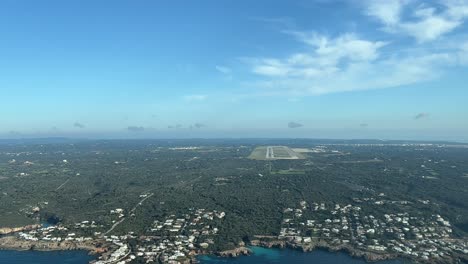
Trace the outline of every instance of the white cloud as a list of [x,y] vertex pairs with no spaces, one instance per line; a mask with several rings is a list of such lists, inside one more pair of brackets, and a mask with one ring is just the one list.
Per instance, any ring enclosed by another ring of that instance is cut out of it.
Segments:
[[437,39],[441,36],[447,33],[452,31],[463,23],[460,21],[447,19],[439,16],[431,15],[424,18],[417,22],[409,23],[401,23],[398,28],[407,34],[412,36],[420,42],[432,41]]
[[[405,0],[369,0],[366,7],[367,11],[367,15],[377,18],[380,22],[384,24],[384,30],[388,32],[407,35],[412,37],[421,43],[436,40],[460,27],[468,16],[468,1],[464,0],[447,0],[442,2],[443,8],[438,9],[434,6],[430,6],[424,2]],[[405,17],[403,10],[407,13]]]
[[206,95],[196,94],[194,95],[187,95],[183,97],[184,100],[189,102],[204,101],[207,97]]
[[447,15],[455,19],[463,19],[467,17],[468,17],[468,1],[464,0],[447,0],[442,3],[446,6],[447,10]]
[[347,65],[372,62],[379,57],[379,49],[387,43],[379,41],[371,41],[360,39],[354,34],[345,34],[332,39],[315,33],[293,32],[286,32],[293,35],[299,40],[311,46],[314,50],[311,54],[303,53],[295,53],[284,59],[268,58],[253,58],[246,60],[252,67],[252,71],[257,74],[267,77],[272,77],[285,78],[290,80],[295,78],[302,79],[309,81],[313,79],[323,79],[333,77],[342,72],[342,67]]
[[375,17],[380,20],[387,25],[394,25],[400,22],[400,16],[403,6],[407,4],[407,1],[399,0],[369,0],[367,10],[367,14]]
[[387,59],[376,62],[367,62],[351,63],[347,67],[340,69],[333,73],[313,77],[305,76],[297,77],[277,78],[256,82],[256,86],[267,88],[270,93],[275,94],[280,94],[285,93],[296,96],[315,95],[330,93],[361,90],[378,89],[394,87],[432,80],[442,74],[441,66],[451,63],[455,63],[456,57],[451,54],[437,54],[433,55],[418,56],[406,58]]
[[[332,39],[314,32],[311,33],[307,33],[295,31],[288,31],[284,33],[292,34],[299,40],[315,48],[315,53],[320,56],[325,56],[329,59],[333,59],[330,64],[334,64],[341,59],[349,59],[357,61],[362,60],[372,60],[378,58],[377,50],[387,44],[380,41],[374,42],[365,40],[358,38],[355,34],[349,33],[344,34],[334,39]],[[330,61],[319,61],[323,63],[327,63]],[[301,61],[305,61],[303,55]],[[310,61],[309,57],[308,61]]]
[[369,62],[379,58],[379,52],[377,51],[387,43],[379,41],[374,42],[360,39],[354,34],[345,34],[333,39],[314,33],[297,32],[286,32],[293,35],[299,40],[311,46],[314,50],[312,54],[302,53],[296,53],[291,55],[285,59],[267,58],[257,58],[243,59],[247,62],[252,65],[252,71],[257,74],[269,77],[289,77],[307,78],[332,75],[339,71],[339,65],[360,62]]
[[[333,37],[313,32],[289,30],[281,32],[294,37],[299,42],[305,44],[305,48],[282,57],[252,57],[243,59],[256,78],[246,85],[262,88],[258,94],[265,96],[284,95],[293,97],[350,91],[388,88],[409,85],[433,80],[440,77],[451,67],[468,66],[468,42],[466,36],[453,34],[445,36],[461,25],[468,14],[468,1],[449,0],[436,7],[412,0],[373,0],[367,3],[366,14],[378,18],[387,33],[386,40],[365,38],[358,34],[346,32]],[[416,39],[417,43],[406,42],[396,38],[399,34],[410,35]]]
[[254,59],[250,60],[251,64],[253,65],[253,69],[252,69],[254,73],[266,76],[287,76],[293,69],[286,63],[284,63],[276,59],[262,58],[257,58],[259,59]]
[[216,65],[215,67],[217,71],[218,71],[224,74],[229,74],[233,71],[229,68],[224,66],[220,66]]
[[338,92],[361,90],[389,88],[417,83],[432,80],[439,77],[448,66],[458,65],[466,59],[467,50],[463,46],[439,52],[426,52],[422,50],[411,55],[395,52],[391,56],[381,57],[381,50],[387,43],[379,41],[372,41],[359,38],[353,34],[344,34],[334,39],[312,33],[310,38],[303,38],[308,34],[297,32],[293,35],[299,36],[300,41],[307,42],[312,49],[311,53],[295,53],[283,58],[257,58],[243,59],[250,65],[252,72],[262,79],[249,84],[262,88],[265,95],[277,95],[286,94],[290,96],[297,96],[314,95]]

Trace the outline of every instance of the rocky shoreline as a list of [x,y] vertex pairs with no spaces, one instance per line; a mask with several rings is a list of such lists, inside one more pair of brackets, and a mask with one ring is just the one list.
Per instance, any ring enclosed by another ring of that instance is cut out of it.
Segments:
[[33,230],[41,227],[41,225],[37,224],[35,225],[30,225],[19,227],[8,227],[0,228],[0,237],[1,235],[5,235],[12,234],[17,232],[28,231]]
[[[103,256],[103,259],[107,259],[113,250],[112,245],[101,239],[90,240],[81,242],[69,241],[54,242],[42,241],[36,241],[24,240],[12,235],[0,235],[0,250],[10,250],[25,251],[29,250],[46,251],[82,250],[87,252],[91,255]],[[304,243],[298,244],[293,241],[274,239],[256,239],[250,241],[249,245],[267,248],[277,248],[282,249],[286,248],[298,250],[305,252],[310,252],[316,249],[323,249],[332,252],[342,251],[348,253],[351,257],[362,258],[368,262],[374,262],[399,258],[398,254],[388,253],[382,253],[366,251],[354,248],[347,244],[331,245],[325,241],[321,240],[316,240],[309,243]],[[242,256],[252,255],[253,251],[242,242],[238,247],[230,250],[215,252],[210,252],[220,257],[232,258]],[[195,256],[183,263],[198,263]],[[202,251],[200,255],[206,254],[210,253]],[[460,257],[464,260],[467,260],[465,255]]]
[[248,255],[252,254],[252,250],[244,246],[240,246],[242,247],[235,248],[231,250],[221,251],[216,253],[217,256],[224,257],[238,257],[244,255]]
[[31,241],[19,239],[13,236],[5,236],[0,238],[0,250],[13,250],[24,251],[28,250],[47,251],[79,250],[87,251],[91,254],[102,254],[108,251],[108,247],[101,241],[93,241],[75,242],[67,241],[57,242],[35,241]]
[[351,256],[359,258],[364,258],[368,262],[374,262],[378,261],[394,259],[398,258],[398,255],[389,253],[375,253],[367,251],[364,251],[357,249],[345,244],[335,245],[331,245],[324,241],[317,241],[305,244],[300,244],[292,243],[286,240],[272,240],[268,241],[262,240],[253,240],[249,243],[253,246],[258,246],[268,248],[288,248],[293,249],[300,250],[304,252],[310,252],[316,249],[322,249],[334,252],[342,251],[346,252]]
[[[76,250],[82,250],[87,251],[91,254],[100,255],[107,255],[111,253],[110,247],[106,243],[105,241],[97,240],[78,242],[67,241],[57,242],[35,241],[22,240],[14,236],[4,236],[0,238],[0,250],[13,250],[24,251],[28,250],[49,251]],[[268,248],[287,248],[299,250],[306,252],[310,252],[316,249],[325,249],[333,252],[344,251],[354,257],[363,258],[369,262],[374,262],[383,260],[394,259],[398,257],[397,255],[388,253],[380,254],[355,249],[347,245],[340,245],[334,246],[322,241],[318,241],[306,244],[297,244],[282,240],[271,240],[267,241],[263,240],[253,240],[248,243],[252,246],[258,246]],[[241,246],[230,250],[215,252],[213,253],[220,257],[232,257],[247,256],[252,254],[252,250],[242,244]]]

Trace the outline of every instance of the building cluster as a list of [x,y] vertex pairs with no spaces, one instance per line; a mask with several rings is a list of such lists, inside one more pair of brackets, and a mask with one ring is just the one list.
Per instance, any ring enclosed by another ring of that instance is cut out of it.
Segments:
[[[153,224],[148,228],[146,234],[137,237],[132,231],[125,235],[107,235],[104,231],[106,227],[93,221],[83,221],[75,224],[63,225],[62,224],[46,226],[33,230],[20,232],[16,235],[21,239],[31,241],[58,242],[68,241],[80,243],[79,242],[93,241],[97,239],[104,239],[110,246],[111,251],[105,256],[100,256],[95,263],[99,264],[114,263],[127,263],[137,259],[142,260],[147,263],[174,262],[180,262],[191,259],[194,256],[204,250],[208,250],[214,243],[214,239],[218,232],[219,225],[225,218],[225,212],[213,210],[201,209],[195,209],[191,208],[187,213],[177,215],[175,214],[154,220]],[[110,211],[110,215],[114,215],[118,219],[123,219],[125,210],[118,208]],[[113,223],[117,223],[114,219]]]
[[214,210],[214,211],[203,209],[190,209],[187,213],[179,215],[170,215],[164,218],[155,220],[152,227],[148,231],[149,235],[142,237],[136,251],[136,256],[145,259],[147,263],[157,262],[158,261],[165,262],[187,260],[202,250],[207,249],[214,243],[214,238],[218,232],[218,223],[224,219],[225,213]]
[[[120,218],[123,218],[125,216],[124,211],[124,209],[118,208],[116,209],[114,209],[110,211],[110,214],[113,215],[117,215],[119,219]],[[114,224],[116,221],[117,220],[113,220]]]
[[83,221],[72,225],[65,226],[61,225],[55,225],[45,226],[41,228],[24,232],[19,232],[18,236],[23,239],[33,241],[57,242],[68,241],[78,242],[91,241],[102,233],[95,231],[103,227],[102,225],[98,225],[93,221]]
[[175,147],[167,148],[170,150],[197,150],[201,148],[202,147],[194,146],[188,146],[184,147]]
[[331,246],[347,245],[360,250],[378,254],[391,253],[423,261],[432,259],[450,260],[456,255],[468,255],[468,240],[454,238],[452,234],[452,226],[448,220],[439,215],[413,215],[407,212],[386,213],[382,215],[369,213],[371,208],[387,202],[377,203],[370,198],[368,203],[362,206],[347,204],[313,203],[309,205],[303,200],[297,208],[284,208],[282,226],[280,232],[279,239],[286,239],[292,243],[304,245],[323,240]]
[[126,235],[120,236],[110,235],[112,236],[104,236],[104,239],[108,242],[114,244],[114,250],[104,260],[103,256],[100,256],[98,261],[94,262],[96,264],[116,264],[114,263],[123,264],[129,262],[137,257],[131,254],[131,249],[127,243],[128,239],[136,239],[136,237],[132,231]]
[[[218,232],[217,224],[224,219],[225,213],[216,210],[212,211],[204,209],[189,209],[188,213],[177,215],[173,214],[160,219],[156,219],[145,235],[137,236],[132,232],[126,235],[120,236],[113,235],[109,236],[104,236],[107,242],[112,243],[115,247],[115,249],[106,260],[101,257],[96,263],[98,264],[115,263],[127,263],[137,259],[146,263],[178,263],[188,261],[194,256],[214,244],[214,239]],[[113,214],[118,214],[123,212],[115,210]]]

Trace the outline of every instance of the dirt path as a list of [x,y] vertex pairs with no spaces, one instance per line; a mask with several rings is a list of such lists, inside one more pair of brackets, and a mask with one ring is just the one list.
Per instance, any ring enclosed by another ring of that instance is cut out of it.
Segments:
[[[129,215],[131,215],[137,208],[143,204],[143,202],[155,194],[153,193],[151,193],[151,194],[145,197],[139,202],[129,211]],[[124,221],[125,221],[126,217],[123,217],[122,219],[112,225],[112,226],[109,230],[104,233],[104,235],[106,235],[112,231],[119,225]]]
[[57,191],[62,188],[65,184],[69,182],[71,178],[69,178],[57,188],[56,189],[55,191]]

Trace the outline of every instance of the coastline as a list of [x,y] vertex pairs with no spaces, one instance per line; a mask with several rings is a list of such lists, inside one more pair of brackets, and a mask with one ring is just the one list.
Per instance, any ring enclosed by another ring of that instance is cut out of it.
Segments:
[[[331,252],[344,252],[352,257],[360,258],[368,262],[375,262],[387,260],[404,259],[413,260],[409,258],[394,253],[382,252],[373,252],[355,248],[348,244],[342,244],[332,245],[323,240],[317,239],[307,243],[297,243],[292,239],[281,239],[270,237],[266,238],[261,236],[257,236],[258,239],[251,240],[247,246],[244,242],[239,243],[238,247],[228,250],[211,252],[201,250],[190,256],[192,257],[181,263],[199,263],[196,257],[206,255],[215,255],[219,257],[229,258],[233,258],[241,256],[249,256],[254,252],[248,246],[268,248],[288,249],[297,250],[304,252],[311,252],[315,250],[325,250]],[[75,241],[34,241],[22,239],[14,235],[13,232],[8,235],[0,235],[0,250],[31,251],[86,251],[90,255],[95,255],[97,258],[89,263],[95,263],[98,259],[107,260],[117,248],[112,244],[101,238],[79,242]],[[444,263],[455,263],[446,260]],[[462,255],[458,257],[466,260]]]
[[287,248],[295,250],[299,250],[303,252],[311,252],[318,249],[326,250],[330,252],[345,252],[352,257],[361,258],[368,262],[374,262],[386,260],[391,260],[401,258],[399,255],[390,253],[379,253],[367,251],[360,250],[346,244],[335,245],[331,245],[325,241],[321,240],[305,244],[301,244],[293,243],[289,241],[285,240],[272,240],[268,241],[262,240],[252,240],[250,243],[251,246],[258,246],[266,248],[277,248],[282,249]]
[[[385,260],[390,260],[400,258],[397,254],[386,253],[380,254],[355,249],[347,245],[338,245],[334,246],[330,245],[324,241],[318,241],[306,244],[298,244],[292,243],[286,240],[276,240],[267,241],[263,240],[252,240],[247,246],[243,245],[239,245],[239,247],[228,250],[208,253],[209,252],[202,252],[193,256],[192,260],[185,263],[193,263],[195,257],[203,255],[215,255],[220,257],[231,258],[242,256],[249,256],[254,252],[248,246],[252,246],[267,248],[274,248],[283,249],[287,248],[304,252],[311,252],[316,249],[321,249],[333,252],[343,251],[353,257],[364,259],[367,262],[375,262]],[[0,250],[33,251],[59,251],[80,250],[88,252],[89,255],[103,256],[105,260],[113,251],[109,249],[113,246],[99,239],[89,241],[79,242],[68,241],[56,242],[34,241],[24,240],[14,236],[4,236],[0,238]]]
[[362,259],[369,263],[387,260],[403,259],[403,257],[397,254],[389,253],[377,253],[356,249],[347,244],[335,245],[331,245],[324,241],[317,241],[305,244],[297,244],[290,241],[276,239],[267,241],[258,239],[254,240],[251,240],[247,247],[242,244],[239,247],[229,250],[222,251],[211,254],[199,254],[200,256],[207,255],[215,255],[219,257],[230,258],[235,258],[241,256],[248,256],[255,252],[248,246],[258,247],[269,249],[275,248],[278,249],[285,249],[298,250],[304,252],[311,252],[315,250],[324,250],[330,252],[343,252],[352,257]]
[[91,255],[102,255],[109,251],[109,246],[105,244],[105,242],[100,240],[96,240],[80,242],[66,241],[57,242],[35,241],[24,240],[14,236],[0,236],[0,250],[4,250],[27,251],[31,250],[34,251],[61,251],[78,250],[87,251]]
[[41,225],[37,224],[33,224],[35,225],[30,225],[18,227],[6,227],[0,228],[0,238],[4,235],[14,234],[15,233],[24,231],[28,231],[36,229],[41,227]]

